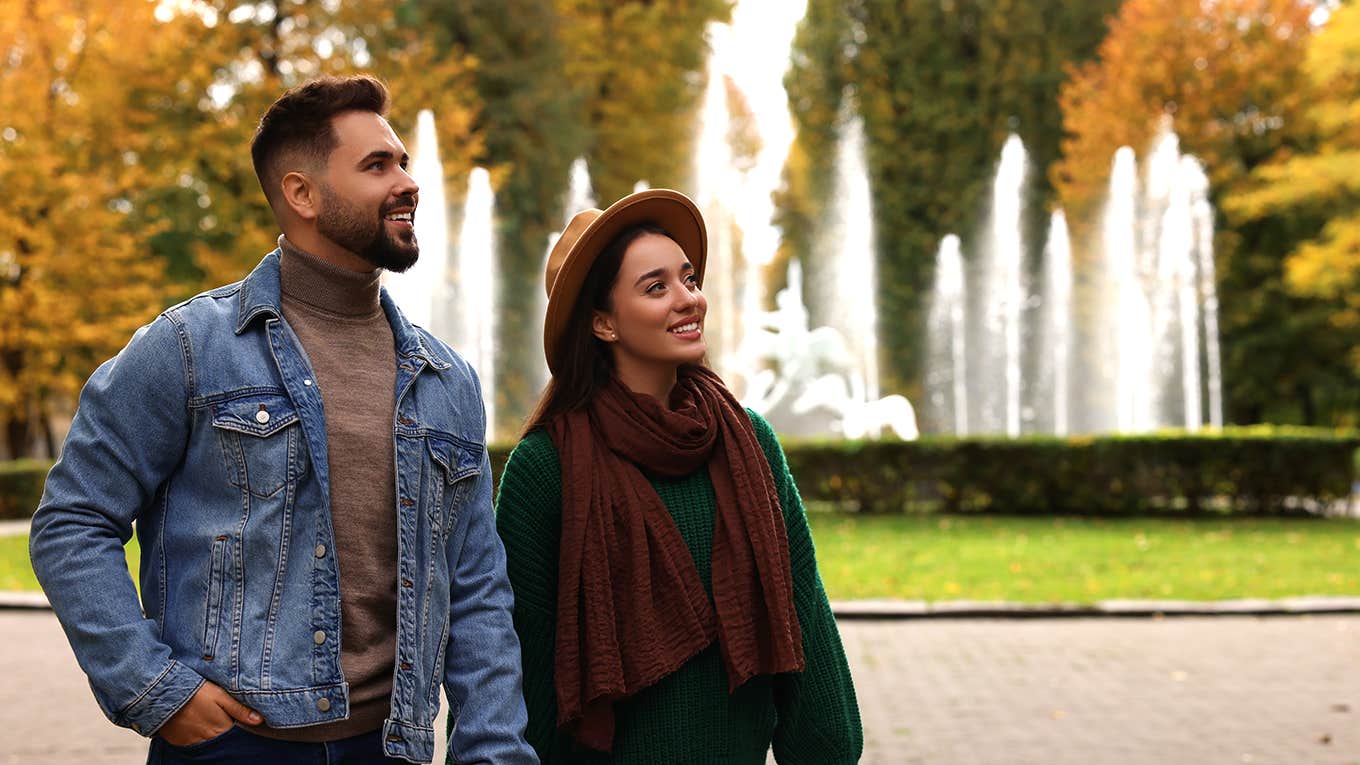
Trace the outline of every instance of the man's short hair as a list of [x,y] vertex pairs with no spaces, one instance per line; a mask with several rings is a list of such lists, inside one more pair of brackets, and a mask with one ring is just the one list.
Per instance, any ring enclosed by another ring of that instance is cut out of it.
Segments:
[[388,90],[382,82],[368,74],[344,77],[323,77],[290,89],[275,101],[263,116],[252,140],[251,153],[255,172],[268,201],[273,205],[279,192],[279,182],[284,175],[301,164],[314,169],[325,164],[338,143],[331,120],[341,113],[358,110],[385,115],[389,101]]

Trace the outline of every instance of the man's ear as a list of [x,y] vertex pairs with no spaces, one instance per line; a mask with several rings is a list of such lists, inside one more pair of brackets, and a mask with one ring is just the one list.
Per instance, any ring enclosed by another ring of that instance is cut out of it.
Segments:
[[318,190],[312,179],[302,172],[293,171],[286,174],[280,181],[284,203],[296,215],[305,220],[314,220],[319,214],[319,197]]
[[604,311],[596,310],[593,315],[592,322],[592,331],[595,336],[606,343],[611,343],[616,342],[618,338],[616,329],[613,318],[610,314]]

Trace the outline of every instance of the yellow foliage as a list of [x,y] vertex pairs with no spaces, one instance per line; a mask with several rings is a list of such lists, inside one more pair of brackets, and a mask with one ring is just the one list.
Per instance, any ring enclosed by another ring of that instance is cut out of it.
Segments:
[[159,54],[184,42],[152,19],[152,4],[84,4],[67,0],[0,0],[0,17],[8,20],[0,33],[0,187],[6,190],[0,201],[0,415],[11,451],[22,449],[37,431],[29,426],[48,417],[61,402],[70,402],[95,364],[117,351],[136,327],[150,319],[162,297],[158,264],[148,257],[148,239],[157,233],[157,225],[131,226],[132,198],[152,178],[137,158],[155,149],[140,122],[135,98],[140,89],[174,82]]
[[[1314,136],[1315,149],[1307,154],[1283,155],[1252,173],[1252,184],[1224,202],[1229,212],[1247,219],[1287,213],[1304,208],[1321,212],[1328,220],[1317,237],[1304,241],[1290,254],[1286,264],[1287,285],[1296,293],[1336,300],[1330,319],[1336,330],[1360,334],[1360,177],[1354,170],[1360,166],[1360,7],[1353,3],[1337,9],[1309,45],[1304,69],[1308,76],[1306,120]],[[1351,366],[1360,372],[1360,344],[1351,348]]]
[[1184,150],[1201,158],[1215,188],[1228,188],[1239,181],[1244,171],[1242,155],[1245,147],[1255,150],[1281,145],[1281,132],[1290,130],[1303,98],[1299,85],[1312,3],[1295,0],[1222,0],[1208,4],[1199,0],[1127,0],[1111,23],[1109,35],[1099,48],[1097,59],[1075,69],[1060,96],[1064,127],[1063,158],[1051,171],[1051,179],[1076,233],[1089,230],[1104,194],[1116,148],[1132,146],[1140,155],[1146,151],[1163,115],[1170,114]]
[[347,2],[331,13],[324,4],[258,3],[246,18],[227,0],[0,0],[0,154],[0,334],[0,454],[26,452],[48,418],[69,409],[83,380],[170,300],[240,277],[273,247],[277,232],[250,165],[249,143],[259,116],[285,88],[316,75],[366,69],[386,79],[393,93],[393,125],[409,138],[418,108],[434,108],[441,133],[441,154],[450,177],[464,175],[479,144],[472,127],[477,111],[468,58],[434,50],[419,31],[399,27],[392,4],[368,0]]

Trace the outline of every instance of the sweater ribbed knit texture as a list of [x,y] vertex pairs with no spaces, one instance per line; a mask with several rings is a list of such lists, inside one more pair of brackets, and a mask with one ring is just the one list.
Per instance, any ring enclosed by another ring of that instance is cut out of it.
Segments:
[[[514,450],[504,471],[497,503],[497,526],[507,550],[507,568],[515,594],[515,623],[522,645],[525,698],[529,714],[528,738],[544,763],[634,763],[652,765],[711,763],[763,764],[772,744],[777,763],[831,765],[857,762],[862,750],[862,731],[850,673],[831,610],[817,570],[811,536],[800,498],[773,430],[758,414],[749,413],[772,472],[788,536],[795,599],[807,668],[803,673],[756,677],[729,695],[726,672],[716,642],[655,685],[615,704],[616,732],[612,756],[580,749],[555,727],[556,709],[553,683],[554,642],[561,515],[561,467],[555,448],[545,432],[530,433]],[[713,489],[705,468],[677,480],[648,479],[675,521],[710,597],[715,506]]]
[[296,248],[280,237],[282,308],[285,320],[297,336],[309,360],[323,400],[328,454],[312,456],[327,463],[330,480],[330,508],[334,542],[323,554],[336,556],[340,575],[341,620],[341,667],[349,689],[349,717],[341,721],[291,729],[258,729],[263,736],[293,741],[332,741],[376,730],[390,714],[396,643],[397,542],[393,429],[395,406],[396,354],[391,327],[380,304],[379,272],[361,273],[342,270]]

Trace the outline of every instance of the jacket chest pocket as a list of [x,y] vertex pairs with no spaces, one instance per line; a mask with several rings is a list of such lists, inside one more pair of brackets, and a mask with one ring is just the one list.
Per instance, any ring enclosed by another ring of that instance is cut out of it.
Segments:
[[445,537],[456,522],[458,509],[463,502],[476,477],[480,475],[481,448],[447,437],[432,433],[425,438],[431,461],[427,490],[431,515],[430,521],[436,533]]
[[234,486],[261,497],[270,497],[299,477],[306,464],[300,453],[302,445],[298,415],[290,399],[277,393],[246,396],[212,405],[212,424],[219,437],[228,479]]

